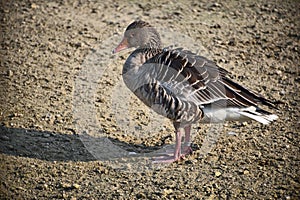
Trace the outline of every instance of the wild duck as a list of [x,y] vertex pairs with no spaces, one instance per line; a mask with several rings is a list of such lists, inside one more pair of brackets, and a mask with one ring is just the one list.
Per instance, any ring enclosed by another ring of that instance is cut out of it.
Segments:
[[[195,54],[190,51],[180,48],[162,48],[161,39],[159,34],[155,28],[148,23],[143,21],[133,21],[126,29],[122,40],[118,46],[113,50],[113,54],[129,48],[136,48],[130,55],[125,62],[122,73],[123,79],[126,85],[140,100],[157,113],[170,119],[173,123],[176,134],[176,140],[174,154],[154,161],[156,162],[173,162],[178,160],[188,154],[192,151],[190,146],[191,140],[190,133],[192,124],[197,123],[217,123],[225,121],[236,121],[255,120],[264,124],[267,124],[279,117],[269,112],[258,107],[259,104],[274,107],[274,102],[270,101],[258,94],[235,82],[228,77],[229,72],[206,58]],[[181,149],[183,133],[185,135],[183,143],[183,149]]]

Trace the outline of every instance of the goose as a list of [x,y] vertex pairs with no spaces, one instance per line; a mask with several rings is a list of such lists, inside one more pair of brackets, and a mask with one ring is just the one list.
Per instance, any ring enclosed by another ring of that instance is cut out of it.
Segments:
[[[123,38],[118,46],[111,52],[115,54],[126,49],[135,48],[123,65],[122,74],[123,80],[126,86],[145,104],[159,114],[166,117],[171,120],[175,129],[176,137],[174,154],[153,160],[154,162],[165,163],[170,163],[179,160],[193,151],[190,146],[191,142],[191,125],[197,123],[220,123],[226,121],[238,121],[255,120],[264,124],[268,124],[279,117],[259,107],[258,104],[263,105],[273,108],[275,103],[237,83],[228,77],[229,72],[212,61],[182,48],[162,47],[161,39],[159,34],[155,28],[147,22],[140,20],[132,22],[126,29]],[[184,141],[181,140],[184,134]]]

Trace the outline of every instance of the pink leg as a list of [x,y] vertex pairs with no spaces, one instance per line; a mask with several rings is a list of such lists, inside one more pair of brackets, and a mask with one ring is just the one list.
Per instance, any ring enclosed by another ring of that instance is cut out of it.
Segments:
[[191,142],[191,137],[190,133],[191,129],[191,125],[188,126],[184,128],[185,132],[185,138],[183,152],[181,155],[183,158],[186,155],[190,154],[191,152],[192,154],[192,150],[190,146]]
[[174,155],[172,156],[159,158],[155,159],[156,160],[152,162],[154,163],[171,163],[180,159],[181,157],[181,144],[182,134],[184,131],[184,129],[182,128],[178,128],[180,129],[176,130],[176,141]]
[[174,155],[175,160],[176,160],[180,159],[181,153],[181,146],[182,132],[183,132],[185,131],[181,128],[179,128],[176,132],[176,141]]

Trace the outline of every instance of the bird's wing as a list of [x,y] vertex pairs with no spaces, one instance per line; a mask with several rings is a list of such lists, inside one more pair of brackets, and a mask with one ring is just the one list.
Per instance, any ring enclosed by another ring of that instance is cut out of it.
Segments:
[[166,49],[163,52],[148,60],[145,64],[146,65],[155,63],[156,79],[167,92],[183,100],[194,102],[197,105],[212,105],[224,107],[232,106],[237,107],[257,106],[257,103],[261,102],[266,105],[271,104],[268,100],[240,85],[231,80],[227,77],[228,71],[220,67],[213,62],[201,56],[199,56],[189,51],[179,48],[174,50]]

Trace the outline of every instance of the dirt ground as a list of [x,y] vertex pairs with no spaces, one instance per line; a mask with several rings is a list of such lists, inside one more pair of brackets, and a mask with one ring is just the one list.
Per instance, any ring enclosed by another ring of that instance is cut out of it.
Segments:
[[[211,199],[300,199],[300,174],[299,104],[300,2],[296,0],[284,1],[195,1],[135,1],[36,1],[1,1],[0,127],[0,199]],[[253,122],[241,123],[235,122],[225,123],[220,126],[196,124],[193,128],[193,153],[182,161],[168,165],[152,165],[146,160],[155,152],[160,150],[162,145],[171,145],[174,141],[174,131],[169,122],[150,111],[131,95],[122,82],[121,71],[128,52],[112,55],[111,50],[120,41],[122,32],[135,18],[148,21],[160,30],[165,45],[175,44],[207,56],[231,72],[231,77],[235,80],[270,99],[282,101],[277,110],[268,109],[280,118],[268,126]]]

